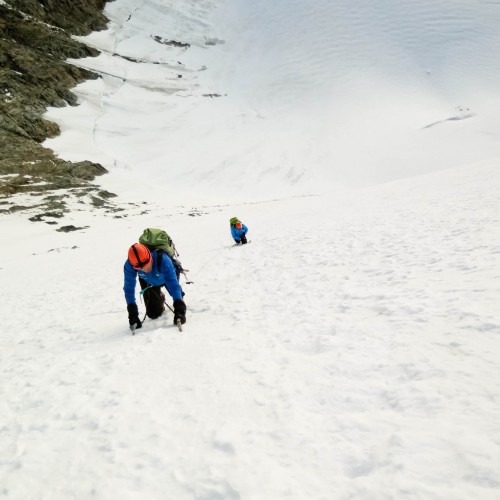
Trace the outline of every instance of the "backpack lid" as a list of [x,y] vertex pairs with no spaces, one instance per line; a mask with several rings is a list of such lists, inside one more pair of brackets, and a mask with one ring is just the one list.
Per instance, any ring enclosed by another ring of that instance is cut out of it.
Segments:
[[147,246],[148,248],[157,250],[160,249],[166,252],[170,257],[174,256],[176,251],[175,246],[169,236],[164,230],[155,228],[146,228],[143,233],[139,239],[140,243]]
[[234,225],[238,222],[240,222],[238,218],[236,217],[232,217],[230,220],[230,224],[233,225]]

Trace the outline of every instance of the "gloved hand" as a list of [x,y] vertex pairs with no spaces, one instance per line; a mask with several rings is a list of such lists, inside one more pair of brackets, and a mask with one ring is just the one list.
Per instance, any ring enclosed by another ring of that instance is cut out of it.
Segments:
[[178,300],[174,300],[174,324],[177,324],[177,320],[181,319],[180,320],[182,324],[186,323],[186,306],[183,300],[176,299]]
[[137,304],[133,303],[134,304],[129,304],[127,305],[129,324],[131,326],[135,325],[136,329],[138,329],[142,327],[142,323],[139,318],[139,316]]

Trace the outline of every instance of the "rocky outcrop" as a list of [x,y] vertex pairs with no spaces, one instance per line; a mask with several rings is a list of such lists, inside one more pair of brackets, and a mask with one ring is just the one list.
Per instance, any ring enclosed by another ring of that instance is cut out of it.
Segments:
[[[37,207],[41,210],[53,208],[54,198],[58,199],[58,211],[68,210],[62,193],[58,194],[58,190],[70,190],[72,195],[88,199],[99,197],[99,188],[90,184],[94,177],[107,171],[100,165],[89,161],[74,163],[58,159],[52,151],[41,146],[44,140],[59,133],[59,127],[42,116],[48,106],[77,106],[76,96],[69,90],[86,79],[95,79],[98,75],[66,63],[66,58],[78,58],[98,55],[97,51],[71,38],[72,33],[80,35],[105,28],[107,20],[103,14],[105,0],[0,0],[0,213]],[[102,206],[109,206],[110,193],[106,193]],[[19,204],[19,193],[27,193]]]

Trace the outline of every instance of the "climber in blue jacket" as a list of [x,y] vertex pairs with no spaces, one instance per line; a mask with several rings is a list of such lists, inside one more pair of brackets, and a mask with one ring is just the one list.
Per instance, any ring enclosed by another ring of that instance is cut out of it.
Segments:
[[170,258],[166,255],[161,256],[157,251],[151,251],[147,246],[137,243],[130,247],[127,260],[124,265],[124,291],[129,317],[129,325],[141,329],[142,323],[139,318],[138,308],[135,297],[135,290],[138,277],[146,308],[146,313],[149,318],[154,319],[160,316],[164,310],[165,297],[160,287],[164,286],[174,301],[174,325],[179,319],[183,325],[186,321],[186,306],[183,300],[183,291],[177,279],[174,266]]
[[248,242],[246,236],[248,230],[247,226],[239,221],[238,217],[234,217],[230,219],[230,223],[231,235],[237,245],[241,244],[245,244]]

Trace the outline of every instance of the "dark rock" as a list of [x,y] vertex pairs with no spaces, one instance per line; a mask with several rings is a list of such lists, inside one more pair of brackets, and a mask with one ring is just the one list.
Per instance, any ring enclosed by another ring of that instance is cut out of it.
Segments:
[[68,226],[63,226],[56,230],[56,231],[61,232],[70,232],[74,231],[81,230],[88,228],[88,226],[80,227],[76,227],[73,225],[66,225]]
[[153,40],[157,42],[165,45],[177,47],[182,48],[190,48],[190,44],[189,43],[181,42],[174,40],[166,40],[159,36],[155,35],[156,36],[152,36]]
[[[41,146],[43,141],[60,133],[58,125],[43,118],[47,106],[77,106],[77,97],[69,90],[84,80],[98,78],[96,74],[66,63],[67,58],[78,58],[98,55],[98,51],[72,39],[71,34],[83,35],[106,27],[107,20],[102,12],[106,0],[9,0],[4,4],[0,4],[0,176],[0,198],[7,198],[18,193],[34,193],[88,186],[95,191],[100,188],[88,184],[97,176],[106,173],[106,169],[100,165],[89,161],[67,162],[55,156],[54,152]],[[15,205],[9,208],[10,212],[30,208]],[[54,200],[47,200],[43,203],[53,204]],[[4,174],[15,174],[8,177]],[[36,205],[42,208],[47,205]]]

